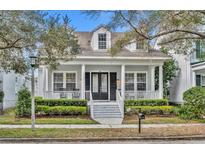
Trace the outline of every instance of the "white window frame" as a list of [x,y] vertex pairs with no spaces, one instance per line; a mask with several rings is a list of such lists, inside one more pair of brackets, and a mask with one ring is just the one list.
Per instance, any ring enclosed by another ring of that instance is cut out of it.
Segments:
[[[98,49],[101,50],[106,50],[107,48],[107,35],[106,33],[98,33]],[[99,39],[99,35],[105,35],[105,39],[106,39],[105,41],[100,41]],[[100,48],[100,43],[103,42],[105,43],[105,48],[101,49],[103,48]]]
[[205,79],[205,74],[196,74],[201,76],[201,85],[199,86],[204,87],[205,87],[205,81],[203,84],[202,79],[203,76]]
[[63,92],[61,91],[54,91],[54,73],[63,73],[63,88],[66,88],[66,73],[75,73],[75,84],[76,82],[75,87],[77,90],[77,83],[78,85],[77,80],[77,71],[53,71],[52,74],[52,91],[55,92]]
[[[136,50],[144,49],[145,48],[145,44],[144,40],[137,40],[136,43]],[[142,46],[142,48],[138,48],[141,47]]]
[[[137,79],[137,74],[141,73],[145,73],[146,75],[146,83],[145,81],[146,85],[146,90],[144,91],[148,91],[148,72],[146,71],[126,71],[125,74],[128,73],[133,73],[134,75],[134,92],[135,92],[140,91],[138,90],[137,89],[137,82],[138,84]],[[132,90],[126,90],[126,92],[133,92]],[[144,92],[143,90],[142,92]]]

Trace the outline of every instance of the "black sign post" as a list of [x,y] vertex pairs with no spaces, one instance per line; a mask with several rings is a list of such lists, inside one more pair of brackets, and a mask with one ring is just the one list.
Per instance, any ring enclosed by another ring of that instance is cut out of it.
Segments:
[[138,117],[139,124],[138,131],[140,134],[141,132],[141,120],[144,119],[145,119],[145,115],[142,113],[141,112],[141,108],[139,108]]

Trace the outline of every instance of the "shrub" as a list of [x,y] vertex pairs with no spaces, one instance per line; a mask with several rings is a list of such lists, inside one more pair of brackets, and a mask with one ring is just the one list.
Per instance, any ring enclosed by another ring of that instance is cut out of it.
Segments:
[[38,100],[42,100],[44,98],[40,96],[35,96],[35,101]]
[[3,91],[0,91],[0,103],[3,103],[4,93]]
[[40,98],[36,99],[36,103],[39,105],[52,106],[87,106],[87,100],[83,99],[38,99]]
[[86,107],[80,106],[45,106],[39,105],[37,108],[36,113],[42,115],[85,115],[86,113]]
[[126,114],[130,115],[134,114],[138,114],[139,110],[139,108],[141,108],[141,112],[145,113],[143,114],[152,115],[167,115],[174,114],[175,112],[175,107],[173,106],[127,106],[126,109]]
[[168,100],[166,99],[143,99],[139,100],[126,100],[125,102],[125,106],[167,106],[168,104]]
[[181,117],[183,119],[199,119],[203,118],[203,116],[205,112],[205,88],[201,87],[194,87],[184,92],[183,97],[184,101],[185,101],[184,105],[182,105],[178,112],[179,117]]
[[31,96],[30,91],[26,88],[21,89],[18,93],[18,100],[16,106],[16,112],[15,110],[16,116],[21,116],[30,115],[31,113]]

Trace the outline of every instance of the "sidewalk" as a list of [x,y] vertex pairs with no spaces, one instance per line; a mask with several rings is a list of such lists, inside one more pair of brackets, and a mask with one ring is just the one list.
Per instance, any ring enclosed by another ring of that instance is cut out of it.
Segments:
[[[66,124],[65,125],[59,124],[38,124],[34,126],[37,128],[66,128],[75,129],[92,128],[138,128],[138,125],[136,124],[131,124],[113,125],[109,125],[91,124],[86,124],[76,125],[70,124],[72,125]],[[205,124],[141,124],[142,128],[154,128],[171,127],[181,127],[198,126],[205,126]],[[31,128],[31,125],[0,125],[0,129],[6,128],[10,129],[15,128]]]

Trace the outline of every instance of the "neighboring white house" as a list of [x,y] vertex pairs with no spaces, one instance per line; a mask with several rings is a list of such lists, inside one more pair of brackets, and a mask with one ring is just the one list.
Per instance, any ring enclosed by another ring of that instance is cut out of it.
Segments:
[[[52,70],[46,65],[40,65],[38,72],[38,95],[47,98],[76,98],[89,99],[89,103],[91,112],[91,117],[101,123],[121,123],[124,116],[124,99],[154,99],[163,98],[163,79],[162,66],[166,60],[170,59],[170,57],[156,50],[148,50],[145,42],[134,42],[120,51],[114,56],[110,56],[109,49],[114,45],[115,41],[124,35],[124,33],[112,32],[107,29],[102,25],[91,32],[76,32],[79,44],[82,50],[83,51],[72,60],[68,61],[58,61],[61,63],[56,70]],[[155,68],[159,66],[159,88],[155,90]]]
[[1,73],[0,71],[0,91],[3,91],[4,93],[3,105],[3,109],[8,109],[6,108],[14,107],[16,103],[17,99],[17,94],[21,87],[25,86],[24,85],[30,89],[30,77],[26,75],[23,75],[17,74],[11,71],[12,72],[7,73],[2,71]]
[[190,52],[191,53],[186,55],[178,54],[172,54],[172,56],[177,62],[180,70],[177,75],[173,80],[170,85],[171,85],[170,90],[170,101],[178,103],[183,103],[183,93],[190,88],[196,86],[200,86],[204,87],[205,85],[205,60],[204,62],[205,56],[205,42],[201,41],[196,41],[193,46],[193,47]]

